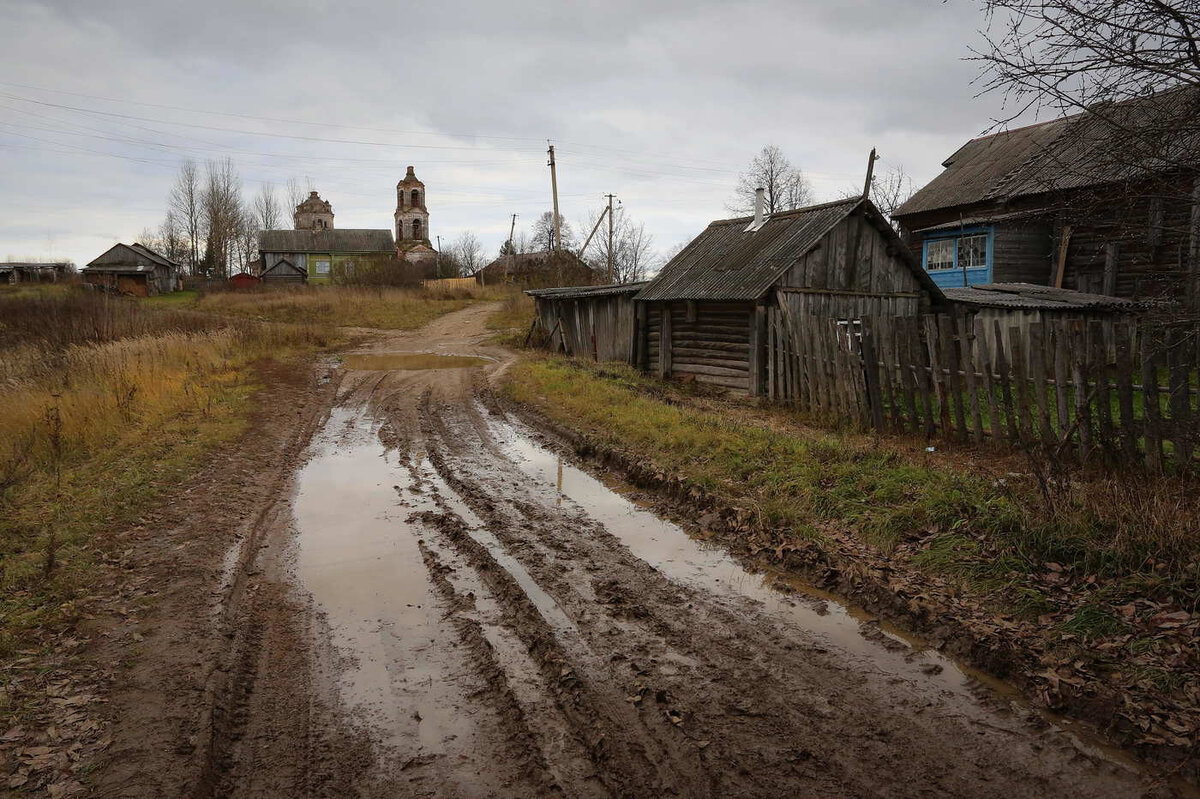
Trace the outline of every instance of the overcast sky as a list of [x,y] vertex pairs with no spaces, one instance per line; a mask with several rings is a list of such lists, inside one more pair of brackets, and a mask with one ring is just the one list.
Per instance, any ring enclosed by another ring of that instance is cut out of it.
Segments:
[[166,195],[182,158],[234,157],[249,197],[264,183],[306,178],[334,207],[337,227],[392,228],[396,183],[411,163],[427,187],[431,232],[447,243],[464,230],[475,230],[493,255],[507,235],[512,212],[522,228],[550,206],[546,139],[556,144],[562,212],[576,226],[611,190],[665,251],[723,216],[738,174],[763,144],[776,143],[811,179],[818,199],[830,199],[861,183],[871,146],[883,156],[877,170],[902,164],[920,186],[938,172],[940,162],[999,113],[999,97],[975,98],[976,65],[964,61],[985,22],[977,0],[840,0],[527,2],[353,2],[349,0],[121,0],[0,1],[0,256],[69,258],[83,265],[118,240],[130,241],[162,220]]

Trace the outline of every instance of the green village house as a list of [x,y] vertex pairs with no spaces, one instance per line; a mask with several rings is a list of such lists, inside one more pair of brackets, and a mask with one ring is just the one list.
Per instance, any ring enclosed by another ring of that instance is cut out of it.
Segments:
[[264,230],[259,233],[260,276],[264,283],[326,283],[352,275],[358,264],[381,258],[396,258],[397,249],[391,231],[387,229],[335,229],[331,205],[314,191],[294,211],[295,230]]

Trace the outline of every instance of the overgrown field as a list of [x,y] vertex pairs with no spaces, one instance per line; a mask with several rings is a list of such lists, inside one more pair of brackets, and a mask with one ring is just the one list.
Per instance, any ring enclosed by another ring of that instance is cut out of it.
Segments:
[[329,326],[350,326],[408,330],[417,328],[444,314],[461,309],[474,302],[501,299],[509,295],[502,289],[493,287],[442,291],[417,289],[332,286],[299,286],[292,288],[277,288],[206,293],[196,300],[194,307],[203,311],[233,314],[261,320],[291,323],[308,323]]
[[19,648],[36,647],[37,634],[78,619],[98,563],[106,557],[106,533],[133,520],[197,466],[206,452],[243,432],[255,387],[253,361],[285,357],[330,344],[327,334],[313,325],[270,325],[79,292],[0,293],[0,509],[0,659]]
[[939,589],[946,603],[985,629],[1028,640],[1030,654],[1041,652],[1054,692],[1093,683],[1127,691],[1139,701],[1166,701],[1184,715],[1159,728],[1139,715],[1139,740],[1183,745],[1185,731],[1200,723],[1200,656],[1195,635],[1200,621],[1200,488],[1195,482],[1127,474],[1078,474],[1044,493],[1025,462],[1015,457],[999,468],[965,452],[924,452],[924,442],[821,430],[803,425],[788,412],[756,409],[696,395],[696,389],[658,382],[623,366],[533,356],[510,369],[507,390],[512,399],[530,405],[546,417],[685,484],[699,487],[722,506],[743,509],[746,521],[737,535],[747,548],[786,562],[788,551],[814,550],[859,563],[841,566],[886,574],[885,584],[910,589],[918,607]]

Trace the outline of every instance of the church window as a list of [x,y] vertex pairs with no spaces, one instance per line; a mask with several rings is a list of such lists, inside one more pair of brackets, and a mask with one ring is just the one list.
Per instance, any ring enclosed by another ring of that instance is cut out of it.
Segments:
[[415,207],[420,205],[420,199],[419,190],[413,189],[411,192],[411,205]]
[[418,239],[422,237],[421,230],[421,221],[417,219],[412,220],[412,228],[413,238]]

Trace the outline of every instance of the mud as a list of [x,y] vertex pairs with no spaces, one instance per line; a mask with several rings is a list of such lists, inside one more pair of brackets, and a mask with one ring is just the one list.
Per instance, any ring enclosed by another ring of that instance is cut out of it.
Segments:
[[1121,797],[1172,795],[1172,789],[1104,747],[1097,736],[1059,726],[1016,700],[1014,693],[784,575],[751,575],[732,558],[621,495],[621,484],[566,461],[488,398],[513,356],[487,344],[486,305],[446,316],[416,334],[380,336],[364,355],[428,350],[484,358],[476,369],[371,369],[346,365],[337,370],[338,389],[299,466],[260,521],[255,558],[232,558],[247,577],[230,629],[237,679],[226,681],[220,734],[208,753],[210,779],[191,786],[196,796],[823,796]]
[[369,371],[420,370],[467,368],[483,366],[493,361],[491,359],[474,356],[452,355],[433,353],[380,353],[378,354],[353,354],[346,357],[344,361],[345,368],[354,370]]

